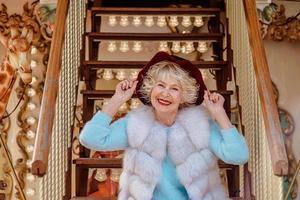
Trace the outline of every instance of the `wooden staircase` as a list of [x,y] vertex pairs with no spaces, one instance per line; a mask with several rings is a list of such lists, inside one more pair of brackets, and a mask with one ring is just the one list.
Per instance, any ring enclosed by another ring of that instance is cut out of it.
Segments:
[[[127,1],[135,5],[134,7],[114,7],[113,1],[96,1],[90,4],[87,12],[90,12],[91,32],[86,32],[83,36],[83,40],[81,56],[81,80],[86,82],[86,90],[81,91],[83,98],[83,124],[90,120],[94,114],[94,107],[95,101],[104,98],[108,98],[112,96],[114,91],[108,90],[95,90],[96,86],[96,69],[109,68],[138,69],[143,67],[147,61],[123,61],[119,60],[109,61],[98,60],[98,48],[101,41],[109,40],[132,41],[130,40],[145,41],[159,41],[163,40],[172,41],[213,41],[213,47],[214,61],[206,61],[200,60],[191,62],[200,69],[209,69],[215,77],[218,92],[224,96],[226,101],[224,106],[228,115],[230,116],[230,96],[234,93],[227,90],[227,82],[231,80],[232,62],[232,54],[229,35],[224,29],[220,28],[226,20],[221,18],[221,12],[225,12],[218,7],[192,8],[168,8],[166,2],[155,2],[155,7],[142,7],[143,1]],[[210,16],[208,27],[209,32],[203,33],[191,33],[187,34],[175,33],[107,33],[100,32],[101,18],[102,15],[163,15],[167,16],[174,15],[203,15]],[[122,168],[122,159],[117,158],[107,159],[90,158],[90,150],[80,146],[80,158],[73,160],[73,164],[76,165],[76,197],[72,198],[74,200],[92,200],[96,198],[87,197],[88,176],[89,169],[94,168]],[[239,167],[219,162],[220,168],[226,169],[228,181],[228,189],[230,197],[239,199]],[[212,1],[205,6],[214,6],[219,5],[214,1]],[[116,197],[100,198],[102,200],[109,200],[116,199]],[[87,59],[85,50],[86,44],[88,46]],[[190,1],[192,5],[199,1]],[[173,5],[178,1],[172,1]],[[105,8],[106,3],[110,6]]]

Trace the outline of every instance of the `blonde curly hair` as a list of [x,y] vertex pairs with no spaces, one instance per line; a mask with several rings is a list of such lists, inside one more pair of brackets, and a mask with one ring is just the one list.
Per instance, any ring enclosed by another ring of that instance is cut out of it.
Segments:
[[188,72],[183,69],[177,64],[173,62],[167,61],[161,61],[151,66],[147,72],[140,89],[140,92],[145,100],[150,104],[151,104],[151,98],[150,98],[152,90],[154,86],[158,81],[172,79],[178,81],[183,92],[182,95],[182,102],[183,102],[180,106],[182,107],[187,106],[193,104],[197,101],[198,96],[199,86],[196,80],[188,74]]

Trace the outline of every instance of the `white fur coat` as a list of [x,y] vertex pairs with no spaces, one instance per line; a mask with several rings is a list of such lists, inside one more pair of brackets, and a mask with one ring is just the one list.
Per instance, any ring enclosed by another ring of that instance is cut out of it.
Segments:
[[226,200],[228,199],[222,185],[217,164],[217,160],[209,148],[209,138],[210,130],[208,116],[202,106],[191,107],[180,110],[176,120],[168,134],[166,128],[155,120],[154,112],[152,107],[145,106],[129,114],[127,129],[129,147],[125,152],[123,167],[123,172],[120,179],[120,192],[118,196],[118,200],[152,200],[153,192],[160,178],[162,162],[168,152],[173,162],[175,163],[177,175],[180,181],[185,187],[191,200]]

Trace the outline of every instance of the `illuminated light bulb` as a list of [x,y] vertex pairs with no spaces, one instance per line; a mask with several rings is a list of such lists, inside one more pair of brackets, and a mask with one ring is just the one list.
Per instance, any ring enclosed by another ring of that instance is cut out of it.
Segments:
[[26,189],[26,193],[25,191],[26,195],[30,196],[34,196],[35,194],[35,190],[31,188],[27,188],[29,189]]
[[191,26],[192,24],[190,17],[191,16],[183,16],[182,23],[181,21],[182,26],[187,27]]
[[119,50],[124,53],[129,51],[129,46],[128,41],[121,41]]
[[193,24],[195,25],[193,26],[200,27],[204,25],[204,24],[202,16],[196,16]]
[[32,75],[32,80],[30,84],[32,85],[36,83],[37,81],[37,77],[33,76]]
[[35,60],[31,60],[30,66],[32,70],[33,69],[37,67],[37,62]]
[[116,41],[108,41],[108,45],[107,50],[110,52],[115,52],[117,49]]
[[124,70],[118,70],[116,76],[117,79],[121,81],[126,79],[126,74]]
[[166,20],[165,16],[158,16],[157,21],[157,26],[162,27],[166,26],[167,22],[166,24]]
[[36,133],[31,130],[28,130],[26,133],[26,137],[29,139],[34,139],[36,134],[34,134]]
[[36,95],[36,91],[32,88],[30,88],[26,91],[28,92],[26,93],[28,97],[34,97]]
[[29,154],[30,153],[34,151],[34,145],[27,145],[26,150]]
[[130,80],[135,80],[137,78],[139,71],[140,70],[132,70],[129,77]]
[[27,160],[26,163],[27,168],[31,168],[32,164],[32,160]]
[[177,53],[179,53],[181,49],[181,47],[180,42],[174,41],[172,44],[172,49],[171,47],[172,52]]
[[33,117],[31,116],[26,119],[26,123],[30,125],[34,125],[36,123],[36,119]]
[[38,50],[35,46],[32,46],[31,51],[31,53],[32,55],[37,54]]
[[33,110],[37,107],[36,106],[34,103],[30,102],[27,104],[27,108],[32,111]]
[[131,110],[139,108],[141,104],[138,99],[131,99],[130,108]]
[[103,75],[103,79],[106,80],[112,80],[114,77],[112,70],[113,69],[104,69]]
[[153,16],[146,16],[144,24],[148,27],[150,27],[154,25],[154,21]]
[[115,16],[109,16],[108,23],[111,27],[113,27],[117,25],[117,17]]
[[191,53],[195,50],[194,45],[194,43],[192,42],[186,42],[186,52],[187,54]]
[[125,27],[129,25],[129,21],[128,16],[121,16],[120,21],[121,22],[119,22],[121,26]]
[[161,51],[167,52],[169,50],[168,45],[169,44],[165,41],[160,41],[158,50]]
[[35,180],[35,176],[31,174],[27,174],[26,177],[27,180],[31,182]]
[[126,102],[124,103],[120,106],[118,110],[121,112],[125,112],[128,108],[128,106]]
[[208,51],[208,49],[207,42],[198,42],[198,44],[197,51],[201,53],[204,53]]
[[132,50],[136,53],[138,53],[142,51],[142,42],[140,41],[135,41],[133,42],[133,46]]
[[103,106],[107,105],[109,101],[107,100],[103,100],[102,106]]
[[175,27],[179,25],[178,18],[177,20],[177,16],[170,16],[169,24],[171,27]]
[[141,25],[142,24],[141,17],[142,16],[133,16],[132,24],[137,27]]

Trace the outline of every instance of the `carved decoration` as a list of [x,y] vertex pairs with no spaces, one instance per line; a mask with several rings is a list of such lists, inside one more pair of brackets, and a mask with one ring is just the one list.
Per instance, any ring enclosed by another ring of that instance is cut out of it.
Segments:
[[275,41],[280,41],[287,40],[292,42],[295,41],[299,41],[300,39],[300,21],[297,17],[299,16],[300,12],[295,16],[289,17],[287,18],[285,14],[285,7],[282,5],[279,6],[273,3],[271,3],[264,8],[263,11],[258,9],[259,20],[261,25],[261,34],[264,39],[269,39]]
[[[279,117],[283,135],[284,136],[284,140],[287,153],[289,168],[288,172],[288,176],[284,177],[284,189],[286,193],[296,171],[297,167],[297,162],[293,151],[292,144],[292,135],[294,131],[295,125],[292,117],[287,111],[283,109],[278,106],[279,92],[275,84],[272,81],[274,96],[275,94],[275,98],[278,109]],[[296,179],[295,182],[291,190],[291,192],[288,199],[293,200],[297,198],[298,184]]]

